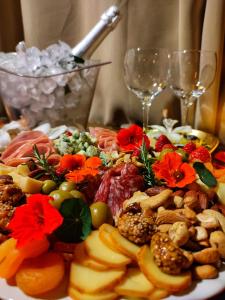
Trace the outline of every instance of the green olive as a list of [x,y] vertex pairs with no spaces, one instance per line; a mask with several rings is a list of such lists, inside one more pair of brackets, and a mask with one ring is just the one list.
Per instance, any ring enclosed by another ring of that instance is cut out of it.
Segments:
[[42,189],[42,193],[47,194],[48,194],[53,191],[56,187],[58,185],[52,180],[46,180],[43,182]]
[[65,199],[69,199],[72,198],[70,193],[66,191],[60,190],[55,190],[50,193],[51,198],[52,196],[53,198],[53,200],[49,202],[56,208],[59,209],[62,203]]
[[77,190],[71,190],[70,193],[72,196],[72,197],[77,198],[84,200],[85,200],[85,195],[81,192]]
[[70,192],[70,191],[75,189],[75,184],[76,183],[72,182],[65,181],[61,183],[59,187],[59,189],[65,191]]
[[110,209],[106,203],[102,202],[98,201],[100,202],[96,202],[90,205],[90,208],[92,220],[92,224],[95,229],[98,229],[103,223],[107,223],[112,224],[113,220],[112,215]]

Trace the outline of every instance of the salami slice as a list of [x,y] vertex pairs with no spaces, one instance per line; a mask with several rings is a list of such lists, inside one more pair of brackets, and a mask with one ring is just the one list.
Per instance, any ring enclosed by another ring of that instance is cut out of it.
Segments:
[[121,208],[124,201],[132,196],[134,192],[139,190],[143,190],[144,186],[144,181],[143,177],[139,173],[139,169],[132,164],[128,163],[126,164],[121,164],[107,171],[104,175],[101,183],[97,192],[95,196],[95,202],[98,201],[106,202],[109,206],[111,210],[114,216]]

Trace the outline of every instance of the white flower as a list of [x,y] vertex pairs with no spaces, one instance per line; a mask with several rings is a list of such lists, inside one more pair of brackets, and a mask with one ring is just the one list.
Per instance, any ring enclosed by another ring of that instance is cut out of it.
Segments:
[[163,125],[165,126],[155,125],[151,125],[151,128],[153,128],[149,130],[147,134],[148,136],[154,138],[158,138],[161,134],[166,135],[171,142],[175,144],[179,144],[184,134],[186,134],[190,133],[192,129],[191,126],[180,126],[173,129],[174,125],[179,122],[177,121],[179,120],[174,120],[169,118],[165,118],[163,121]]

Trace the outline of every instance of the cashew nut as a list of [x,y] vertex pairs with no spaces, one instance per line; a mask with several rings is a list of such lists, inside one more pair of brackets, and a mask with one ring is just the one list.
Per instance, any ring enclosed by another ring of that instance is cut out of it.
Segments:
[[145,165],[136,159],[139,159],[135,156],[134,156],[130,158],[132,159],[131,160],[134,165],[138,167],[142,167]]
[[125,208],[129,205],[135,202],[141,203],[140,204],[142,209],[149,209],[147,208],[155,209],[161,206],[165,206],[165,205],[170,203],[170,199],[169,198],[172,193],[172,190],[168,189],[162,190],[159,194],[149,197],[146,193],[138,191],[134,193],[132,197],[124,202],[123,204],[123,208]]
[[146,193],[138,191],[136,193],[135,191],[132,197],[128,199],[123,202],[123,209],[127,209],[125,208],[132,204],[136,202],[138,203],[144,201],[150,197],[146,194]]
[[202,241],[207,239],[208,237],[208,233],[206,229],[204,227],[200,226],[196,226],[195,229],[196,229],[196,233],[194,237],[195,240],[198,241]]
[[183,197],[176,195],[175,195],[173,200],[176,207],[177,208],[182,208],[184,203],[184,201]]
[[215,229],[219,227],[219,225],[220,225],[218,220],[214,214],[208,212],[208,213],[205,211],[213,211],[211,210],[205,210],[201,213],[197,214],[197,220],[200,222],[201,226],[207,229]]
[[225,216],[221,213],[217,211],[211,209],[207,209],[202,212],[208,215],[210,215],[216,218],[219,223],[219,225],[220,225],[223,232],[225,232]]
[[170,203],[170,199],[169,198],[171,195],[173,191],[169,189],[166,189],[164,190],[158,194],[154,196],[150,197],[149,198],[145,200],[140,203],[142,208],[144,209],[147,208],[155,209],[161,206],[165,206],[168,203]]
[[220,231],[215,231],[210,234],[210,239],[209,239],[211,246],[217,248],[222,258],[225,259],[225,236],[224,232]]
[[174,243],[179,246],[181,246],[185,244],[188,241],[189,237],[189,233],[187,225],[185,222],[175,222],[169,230],[169,236]]

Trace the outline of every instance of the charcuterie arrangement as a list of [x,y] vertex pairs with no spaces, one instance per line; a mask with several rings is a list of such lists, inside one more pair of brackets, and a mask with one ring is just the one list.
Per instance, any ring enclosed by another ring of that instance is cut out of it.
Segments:
[[76,300],[92,300],[135,299],[162,299],[172,295],[186,294],[194,282],[218,277],[225,258],[225,152],[221,149],[211,153],[210,146],[198,139],[187,140],[181,145],[174,144],[165,133],[151,139],[141,128],[135,124],[117,131],[98,127],[91,127],[88,132],[72,128],[68,128],[56,136],[49,136],[38,130],[29,130],[18,133],[0,154],[0,278],[12,282],[27,295],[40,298],[58,287],[68,277],[66,295]]

